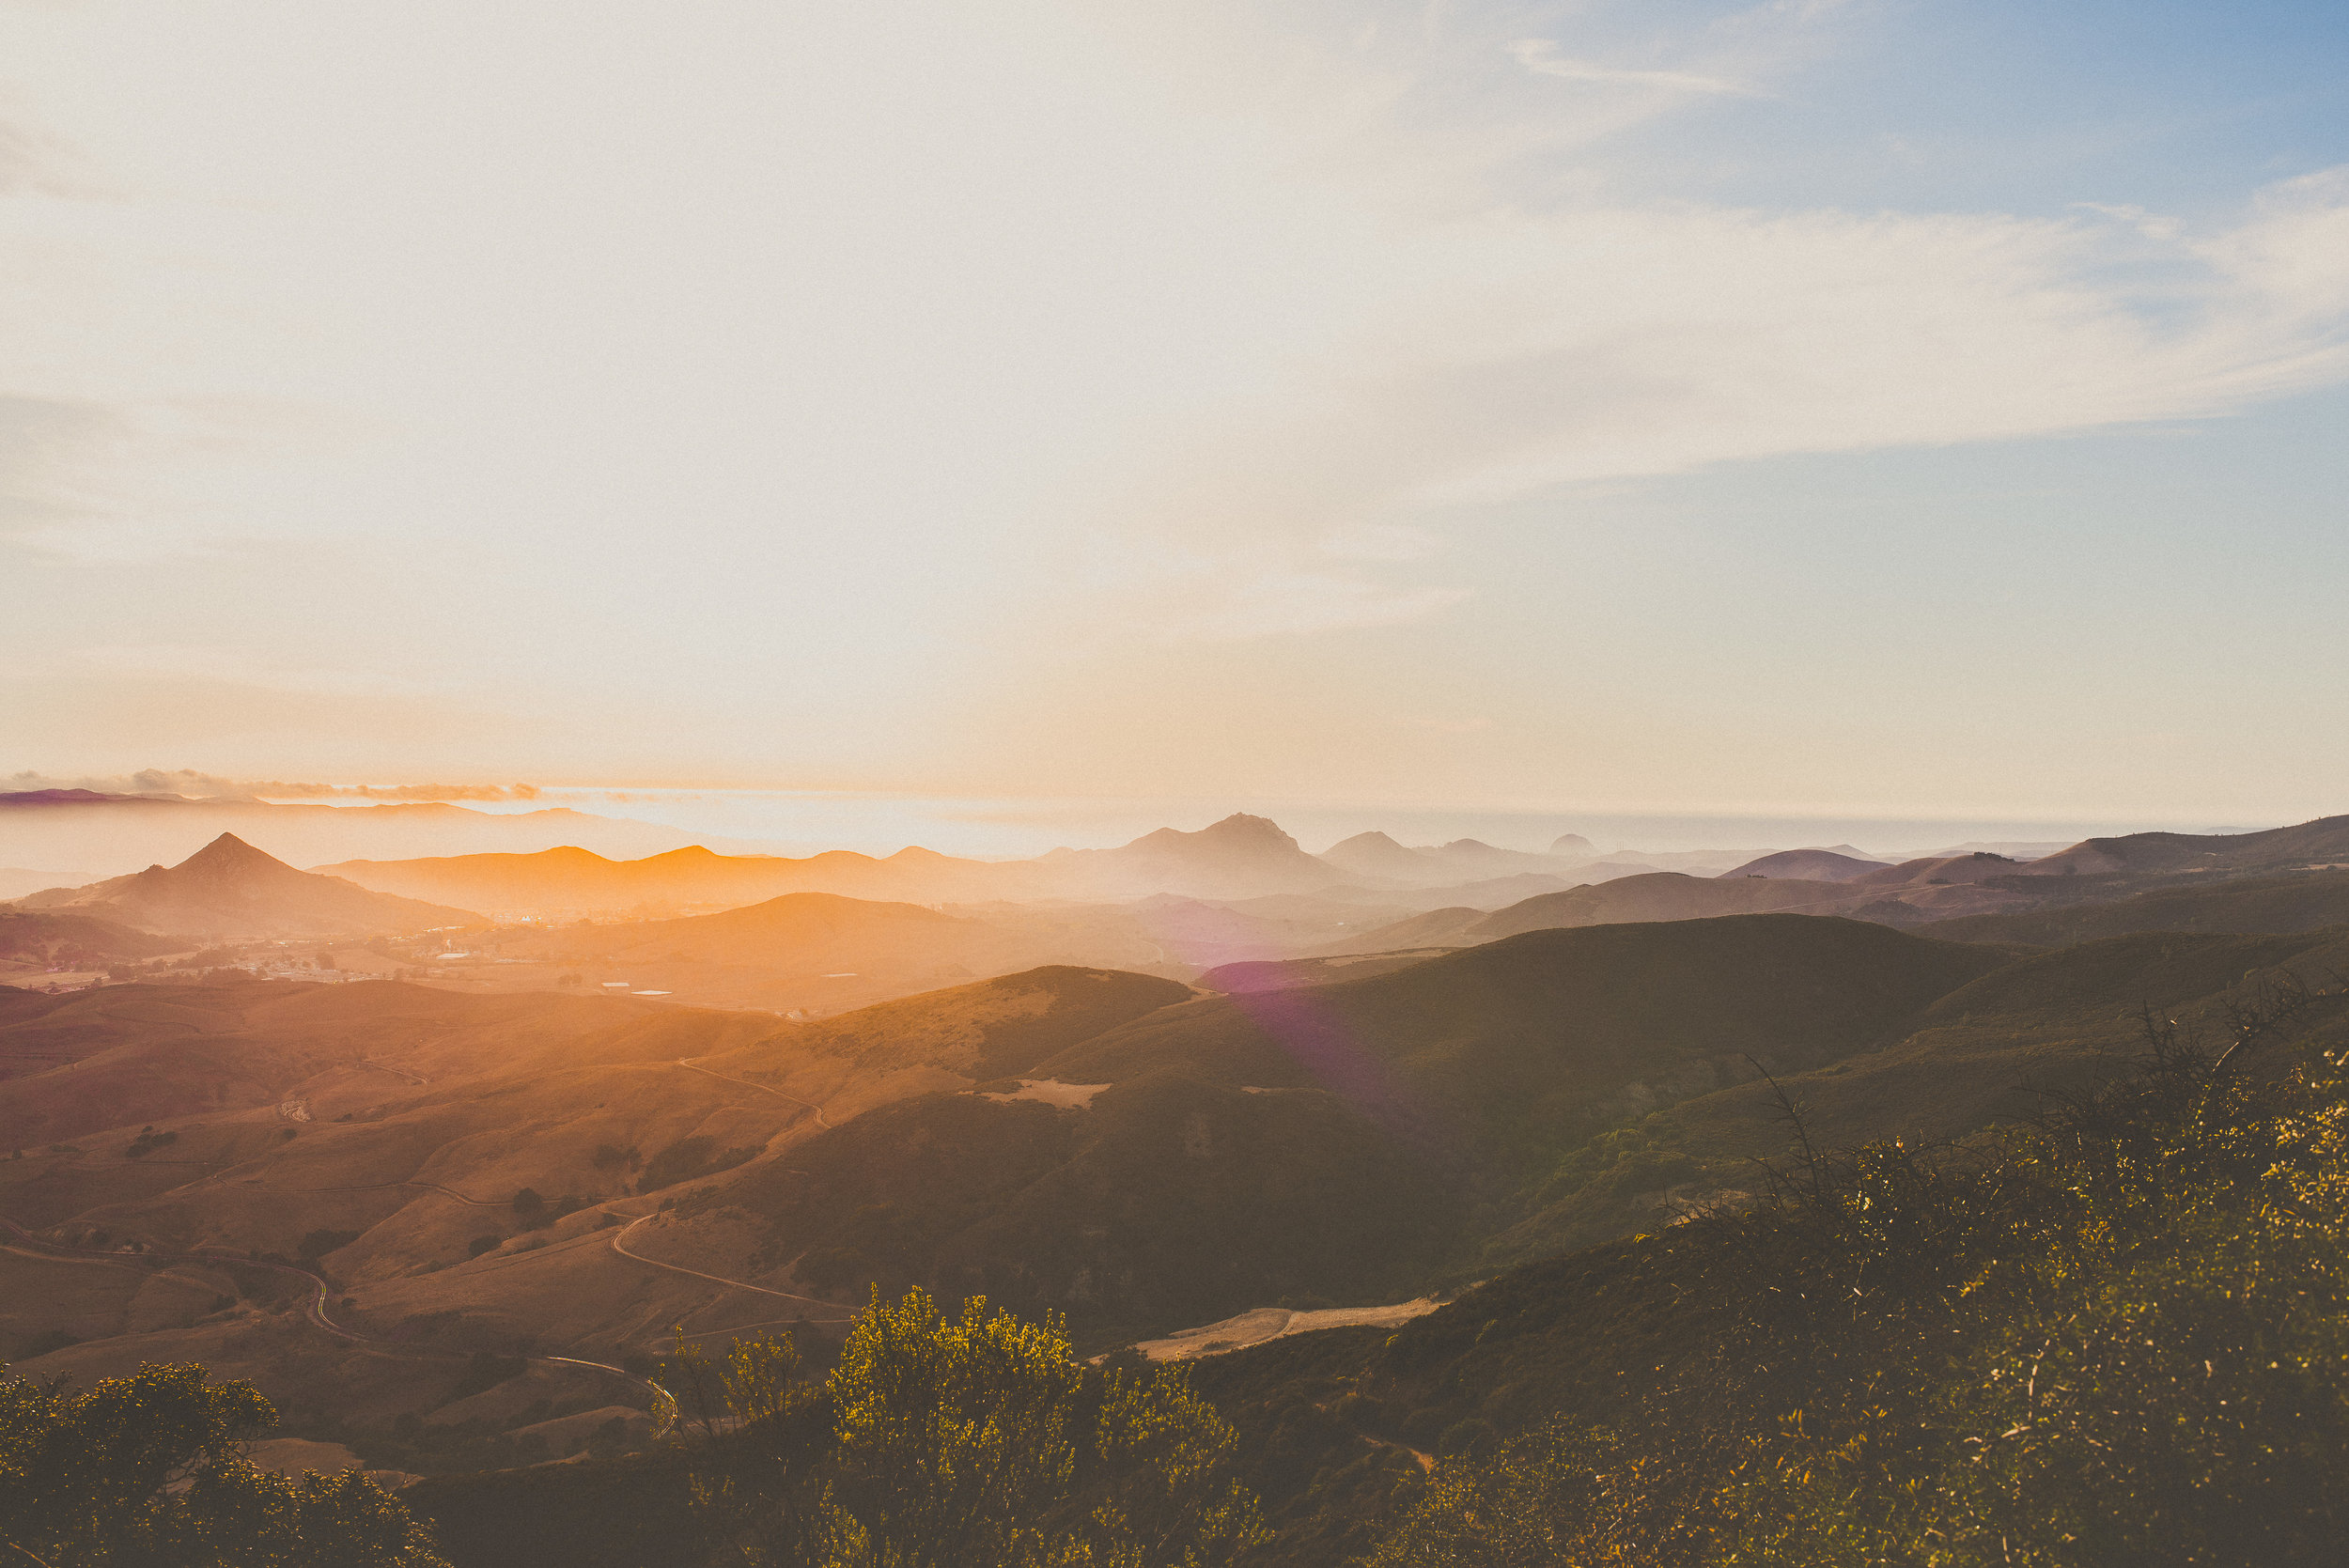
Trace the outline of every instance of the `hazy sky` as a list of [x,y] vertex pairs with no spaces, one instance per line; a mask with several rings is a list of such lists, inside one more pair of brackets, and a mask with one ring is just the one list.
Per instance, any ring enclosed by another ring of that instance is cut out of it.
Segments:
[[0,771],[180,768],[282,778],[692,782],[943,794],[1234,797],[1559,809],[2282,820],[2349,808],[2349,22],[2340,5],[2169,0],[1781,0],[1767,4],[919,3],[0,3]]

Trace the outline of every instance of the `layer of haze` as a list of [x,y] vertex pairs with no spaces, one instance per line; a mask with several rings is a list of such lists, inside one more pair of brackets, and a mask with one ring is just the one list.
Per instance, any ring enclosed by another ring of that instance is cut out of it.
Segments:
[[734,784],[975,797],[1271,799],[1486,809],[2271,822],[2338,809],[2349,758],[2349,564],[2341,497],[2349,491],[2349,20],[2321,6],[1788,0],[1758,5],[865,4],[0,4],[0,770],[191,766],[242,777]]

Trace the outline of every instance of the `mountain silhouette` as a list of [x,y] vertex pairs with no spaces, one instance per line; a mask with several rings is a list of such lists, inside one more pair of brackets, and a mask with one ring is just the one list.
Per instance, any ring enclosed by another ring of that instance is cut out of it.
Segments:
[[481,917],[464,909],[375,893],[340,878],[297,870],[229,833],[223,833],[177,866],[153,865],[144,871],[76,889],[54,889],[19,901],[20,908],[72,909],[142,930],[214,941],[412,933],[443,926],[485,924]]

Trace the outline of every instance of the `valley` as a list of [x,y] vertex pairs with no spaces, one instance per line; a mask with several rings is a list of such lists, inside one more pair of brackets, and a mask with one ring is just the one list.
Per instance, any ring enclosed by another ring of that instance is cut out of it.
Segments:
[[[1826,849],[1772,857],[1789,876],[1636,869],[1477,908],[1439,875],[1548,876],[1460,851],[1400,886],[1397,845],[1352,846],[1342,870],[1254,826],[1147,839],[1130,862],[1086,862],[1071,885],[1173,883],[1128,902],[912,903],[803,889],[704,913],[568,920],[513,893],[554,874],[502,862],[498,914],[413,897],[464,893],[456,873],[303,873],[226,837],[178,866],[25,899],[0,912],[19,980],[0,996],[0,1357],[21,1374],[85,1384],[167,1359],[251,1379],[282,1411],[287,1453],[341,1452],[392,1484],[519,1466],[649,1462],[675,1358],[785,1331],[822,1367],[873,1300],[914,1289],[1063,1321],[1083,1355],[1194,1365],[1259,1447],[1309,1387],[1388,1387],[1419,1352],[1636,1238],[1768,1207],[1800,1147],[1966,1151],[2138,1070],[2147,1007],[2207,1038],[2279,995],[2332,996],[2349,970],[2349,905],[2336,890],[2349,818],[2201,845],[2101,840],[2030,862],[1976,854],[1875,865]],[[1270,1494],[1301,1530],[1273,1561],[1330,1562],[1315,1533],[1396,1507],[1459,1422],[1531,1420],[1516,1374],[1462,1371],[1493,1397],[1379,1392],[1381,1416],[1323,1434],[1358,1479]]]

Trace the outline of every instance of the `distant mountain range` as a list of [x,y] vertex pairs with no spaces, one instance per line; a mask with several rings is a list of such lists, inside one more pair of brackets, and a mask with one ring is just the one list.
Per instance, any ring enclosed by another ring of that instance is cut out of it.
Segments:
[[293,864],[313,864],[363,853],[389,858],[480,852],[528,852],[564,846],[583,846],[609,855],[644,856],[694,844],[696,835],[655,825],[557,808],[503,815],[439,801],[344,806],[148,795],[111,795],[79,788],[0,792],[0,861],[9,864],[101,868],[176,862],[225,831]]
[[[507,991],[557,984],[624,984],[703,1004],[825,1015],[953,982],[1047,964],[1110,966],[1185,979],[1221,966],[1473,946],[1530,931],[1776,912],[1843,916],[1900,926],[2008,917],[2015,933],[2138,929],[2150,914],[2061,915],[2058,911],[2139,900],[2197,928],[2271,927],[2280,908],[2331,907],[2298,887],[2232,900],[2238,913],[2186,917],[2193,893],[2257,874],[2296,875],[2349,862],[2349,816],[2240,835],[2141,834],[2092,840],[2028,861],[1982,849],[1888,864],[1833,847],[1779,851],[1702,876],[1613,857],[1579,862],[1468,841],[1413,848],[1379,832],[1356,835],[1316,857],[1268,819],[1238,814],[1197,831],[1161,830],[1112,849],[1062,849],[1028,861],[979,862],[911,847],[882,859],[842,850],[803,858],[723,855],[697,845],[626,862],[577,847],[390,862],[344,862],[304,874],[227,833],[178,865],[29,895],[12,907],[30,913],[74,914],[187,944],[393,936],[520,918],[622,920],[564,934],[513,928],[472,943],[476,969],[444,979]],[[92,927],[76,938],[19,935],[27,952],[79,954],[100,969],[134,956]],[[1232,971],[1250,987],[1298,983],[1276,971]],[[53,806],[89,804],[59,790]]]
[[400,934],[485,924],[482,917],[463,909],[376,893],[339,878],[299,871],[226,832],[176,866],[158,866],[82,888],[48,890],[18,900],[16,908],[32,911],[66,911],[96,917],[138,930],[211,941]]
[[2143,899],[2144,909],[2168,909],[2190,929],[2305,929],[2307,924],[2275,924],[2284,908],[2332,907],[2308,889],[2279,888],[2263,901],[2231,894],[2220,900],[2229,907],[2264,911],[2185,922],[2196,884],[2214,895],[2232,879],[2261,872],[2310,873],[2349,867],[2349,816],[2335,816],[2283,829],[2236,835],[2143,834],[2093,840],[2036,859],[2020,862],[1985,849],[1886,865],[1830,850],[1812,849],[1774,853],[1711,877],[1651,871],[1540,894],[1496,910],[1459,908],[1434,909],[1314,950],[1305,956],[1482,943],[1525,931],[1777,911],[1843,916],[1890,924],[1989,935],[2003,931],[2077,932],[2155,929],[2117,913],[2103,926],[2087,915],[2031,917],[2030,911]]
[[1208,900],[1242,900],[1295,893],[1370,903],[1391,900],[1425,908],[1430,892],[1449,893],[1448,902],[1490,908],[1524,896],[1685,863],[1719,870],[1742,857],[1723,852],[1598,859],[1504,850],[1469,839],[1423,848],[1407,847],[1383,833],[1361,833],[1315,856],[1268,818],[1237,814],[1198,831],[1162,829],[1112,849],[1058,849],[1033,860],[995,862],[957,858],[913,846],[883,858],[839,850],[803,858],[723,855],[693,846],[633,861],[613,861],[573,846],[524,854],[483,854],[401,861],[344,861],[315,868],[377,890],[510,915],[560,918],[689,912],[732,907],[798,892],[922,904],[1130,900],[1162,893]]

